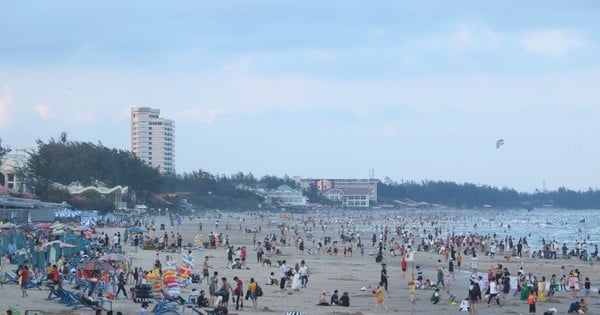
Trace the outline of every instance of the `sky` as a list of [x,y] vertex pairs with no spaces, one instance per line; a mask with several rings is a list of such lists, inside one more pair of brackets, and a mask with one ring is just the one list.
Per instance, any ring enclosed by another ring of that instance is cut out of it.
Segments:
[[[600,1],[170,1],[33,1],[5,0],[0,8],[0,136],[3,146],[34,148],[38,139],[46,142],[66,131],[71,141],[100,142],[107,147],[130,150],[130,108],[141,106],[161,109],[161,116],[176,121],[176,171],[180,173],[202,170],[215,174],[251,173],[258,177],[269,175],[320,178],[368,178],[372,168],[376,178],[398,181],[443,180],[513,188],[525,192],[562,187],[578,190],[600,189],[600,56]],[[504,138],[504,145],[496,150],[496,140]]]

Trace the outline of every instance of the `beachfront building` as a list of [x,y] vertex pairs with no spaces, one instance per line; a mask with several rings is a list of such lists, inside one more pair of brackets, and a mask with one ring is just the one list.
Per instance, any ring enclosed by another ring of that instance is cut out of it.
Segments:
[[20,175],[20,171],[26,164],[28,160],[29,154],[26,149],[18,148],[12,148],[3,158],[0,164],[0,187],[4,187],[7,191],[11,191],[17,193],[25,193],[29,192],[24,180]]
[[370,196],[371,190],[367,188],[334,188],[326,191],[322,193],[324,197],[332,201],[339,203],[342,207],[357,208],[364,208],[370,206]]
[[143,161],[156,168],[162,173],[175,173],[175,124],[173,120],[160,118],[160,110],[147,107],[135,107],[131,109],[131,144],[132,152]]
[[296,207],[301,206],[306,206],[308,199],[307,197],[303,195],[302,190],[294,189],[287,185],[280,185],[277,189],[271,190],[266,191],[265,197],[267,203],[275,205]]
[[341,203],[341,205],[348,207],[368,207],[376,203],[377,203],[377,187],[379,180],[371,178],[372,179],[310,179],[298,178],[294,178],[298,187],[306,191],[310,190],[312,186],[316,187],[320,194],[330,200]]

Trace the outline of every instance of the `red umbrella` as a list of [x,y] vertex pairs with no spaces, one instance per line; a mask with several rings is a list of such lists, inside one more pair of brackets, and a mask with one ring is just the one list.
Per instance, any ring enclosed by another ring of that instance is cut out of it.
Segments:
[[15,224],[11,223],[7,222],[9,223],[5,223],[1,225],[0,226],[1,229],[8,229],[15,228],[16,226]]
[[98,260],[102,261],[111,262],[123,262],[128,260],[128,259],[125,255],[114,253],[109,253],[99,258]]
[[41,223],[35,226],[37,227],[35,228],[39,229],[46,230],[51,228],[52,226],[51,224],[47,223]]
[[80,264],[79,267],[80,268],[85,271],[113,271],[114,269],[109,263],[95,259],[94,259],[87,261]]

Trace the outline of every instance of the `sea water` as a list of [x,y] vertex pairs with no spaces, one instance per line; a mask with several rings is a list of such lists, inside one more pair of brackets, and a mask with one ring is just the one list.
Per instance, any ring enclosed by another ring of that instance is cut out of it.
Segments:
[[561,249],[564,243],[570,250],[574,248],[575,244],[585,242],[589,253],[594,252],[594,245],[600,244],[600,210],[572,210],[548,208],[541,208],[532,210],[500,210],[490,209],[470,210],[448,209],[403,210],[383,211],[373,215],[376,219],[369,225],[357,224],[357,229],[368,238],[371,232],[381,233],[381,228],[387,226],[393,228],[398,226],[419,232],[420,236],[424,236],[423,229],[429,234],[435,226],[442,229],[442,239],[454,235],[496,235],[497,239],[511,237],[515,246],[520,238],[526,238],[530,251],[539,251],[543,246],[543,241],[547,244],[555,240],[558,244],[557,254],[561,256]]

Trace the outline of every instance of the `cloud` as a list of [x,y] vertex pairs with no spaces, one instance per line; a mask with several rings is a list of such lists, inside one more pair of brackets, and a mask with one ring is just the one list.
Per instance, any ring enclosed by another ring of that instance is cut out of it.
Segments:
[[38,104],[34,106],[34,108],[36,112],[41,118],[45,120],[53,118],[56,116],[53,109],[48,105],[46,104]]
[[[131,112],[130,111],[130,107],[128,107],[127,108],[123,108],[114,112],[109,113],[109,114],[112,118],[113,122],[121,122],[121,121],[130,119]],[[131,107],[135,107],[136,106],[131,106]]]
[[565,54],[568,51],[581,45],[583,41],[575,32],[570,30],[559,29],[557,30],[548,30],[532,32],[523,36],[521,42],[524,47],[525,51],[532,53],[546,55],[553,55],[557,56]]
[[81,125],[89,123],[93,121],[94,117],[93,113],[89,112],[75,112],[70,116],[69,120],[73,123],[77,124],[81,124]]
[[[424,54],[439,53],[449,55],[455,57],[466,53],[479,52],[495,51],[506,41],[507,35],[485,26],[475,23],[460,23],[455,26],[450,28],[448,32],[437,34],[432,34],[421,39],[409,42],[401,54],[406,55],[406,51],[411,51],[416,54]],[[419,58],[414,57],[407,60],[409,62],[415,62],[413,59],[419,60]]]
[[8,112],[9,106],[12,101],[12,89],[7,85],[3,85],[0,89],[0,127],[3,127],[7,125],[9,120],[9,116]]
[[177,114],[178,120],[193,122],[201,122],[207,124],[211,124],[215,122],[217,118],[225,113],[224,109],[213,108],[213,109],[204,110],[199,107],[196,107],[182,111],[180,114]]

